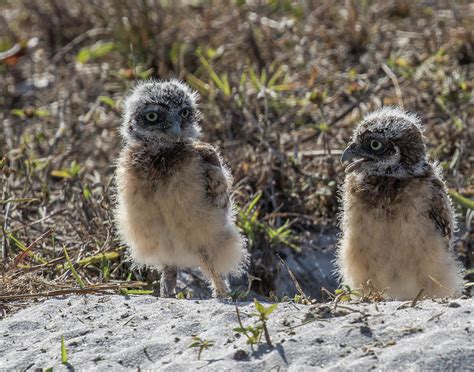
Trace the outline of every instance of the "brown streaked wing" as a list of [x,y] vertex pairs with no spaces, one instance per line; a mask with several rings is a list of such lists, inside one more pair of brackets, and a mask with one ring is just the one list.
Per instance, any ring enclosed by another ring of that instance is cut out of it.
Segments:
[[432,179],[431,184],[432,195],[430,201],[430,207],[426,215],[431,219],[435,226],[442,236],[449,240],[452,238],[454,229],[454,223],[453,214],[450,201],[448,197],[444,183],[436,177]]
[[228,208],[230,200],[228,183],[218,154],[214,148],[211,145],[203,143],[197,143],[195,147],[202,160],[204,168],[204,174],[206,185],[206,195],[207,197],[215,207],[222,208]]

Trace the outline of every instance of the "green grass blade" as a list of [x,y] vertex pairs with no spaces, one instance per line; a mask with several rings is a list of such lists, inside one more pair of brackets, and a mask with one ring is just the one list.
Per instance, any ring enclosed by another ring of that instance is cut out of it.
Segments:
[[250,214],[253,210],[262,196],[262,192],[258,192],[257,194],[246,209],[246,215],[250,215]]
[[120,294],[125,295],[146,295],[153,294],[154,292],[153,290],[149,290],[131,289],[121,288],[120,290]]
[[65,246],[63,247],[65,256],[72,274],[76,280],[76,281],[80,287],[80,288],[84,288],[85,286],[85,284],[73,266],[73,265],[70,259]]
[[61,358],[62,364],[67,364],[68,362],[68,357],[66,348],[65,343],[64,336],[61,336]]
[[24,252],[26,251],[26,254],[31,257],[37,262],[41,263],[42,264],[46,264],[49,262],[38,255],[32,252],[20,241],[12,234],[11,233],[7,235],[16,245],[19,248]]
[[[77,264],[80,266],[86,266],[90,264],[94,264],[102,262],[103,259],[111,261],[116,260],[120,257],[120,253],[113,251],[112,252],[108,252],[99,254],[94,256],[87,257],[78,261]],[[58,269],[62,269],[66,268],[69,264],[60,264],[55,267]]]
[[190,86],[197,90],[202,94],[206,94],[207,96],[210,92],[210,89],[208,84],[203,81],[192,74],[187,74],[186,76],[186,80]]
[[467,209],[474,210],[474,200],[469,199],[461,195],[455,191],[453,190],[449,190],[449,194],[455,203]]
[[258,79],[255,71],[253,68],[249,68],[249,73],[250,79],[255,89],[259,90],[261,85],[259,80],[260,79]]
[[270,79],[268,83],[268,87],[271,88],[276,85],[276,83],[281,76],[282,76],[285,71],[286,70],[282,67],[284,66],[280,66]]
[[1,200],[0,199],[0,204],[15,203],[23,203],[34,202],[38,202],[41,200],[37,198],[9,198],[11,199]]
[[229,96],[230,94],[230,87],[226,76],[225,74],[222,80],[214,70],[210,64],[204,57],[200,52],[198,55],[201,63],[219,89],[225,94],[223,95]]

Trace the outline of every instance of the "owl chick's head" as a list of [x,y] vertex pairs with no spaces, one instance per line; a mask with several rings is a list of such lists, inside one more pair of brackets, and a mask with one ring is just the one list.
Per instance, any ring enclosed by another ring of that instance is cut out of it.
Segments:
[[125,109],[121,131],[122,136],[126,142],[154,141],[175,142],[186,142],[198,138],[200,134],[200,129],[199,125],[200,115],[196,102],[198,98],[197,93],[193,91],[184,83],[177,80],[163,81],[149,80],[136,86],[125,102]]
[[352,140],[342,155],[341,161],[351,161],[346,168],[346,173],[357,172],[371,176],[406,178],[423,174],[426,170],[428,165],[426,158],[426,147],[424,143],[420,120],[417,117],[398,108],[386,107],[367,115],[357,127],[354,132]]

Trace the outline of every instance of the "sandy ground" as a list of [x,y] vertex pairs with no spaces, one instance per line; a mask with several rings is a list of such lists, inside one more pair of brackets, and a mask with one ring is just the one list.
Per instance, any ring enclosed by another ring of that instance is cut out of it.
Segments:
[[[463,299],[447,302],[422,301],[411,309],[399,301],[375,304],[345,304],[334,311],[333,306],[325,305],[308,306],[281,303],[271,317],[268,325],[273,349],[264,344],[250,347],[243,336],[238,337],[232,329],[238,326],[235,305],[214,300],[188,300],[162,299],[149,296],[95,296],[90,295],[48,300],[25,309],[0,322],[0,369],[28,369],[53,367],[57,369],[104,370],[160,369],[173,371],[188,370],[276,370],[305,371],[309,369],[342,370],[366,370],[374,368],[384,370],[474,370],[474,299]],[[197,349],[189,348],[194,334],[215,344],[203,353],[198,361]],[[255,320],[247,315],[254,311],[253,303],[238,304],[245,327]],[[65,338],[69,365],[61,365],[61,335]]]

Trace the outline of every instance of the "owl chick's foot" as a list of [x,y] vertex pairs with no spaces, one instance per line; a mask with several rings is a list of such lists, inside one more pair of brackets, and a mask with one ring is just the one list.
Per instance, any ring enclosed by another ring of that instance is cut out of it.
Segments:
[[217,274],[211,278],[212,282],[212,289],[213,297],[219,299],[228,299],[229,297],[228,292],[229,294],[229,289],[225,282],[224,278],[220,275]]
[[201,260],[202,264],[201,267],[203,271],[210,280],[212,284],[212,291],[213,297],[221,299],[226,298],[227,294],[229,291],[226,284],[223,276],[216,269],[215,264],[209,256],[209,255],[205,249],[200,249],[201,256]]
[[160,297],[173,297],[175,291],[177,279],[177,266],[165,266],[162,271],[161,275],[160,286]]

